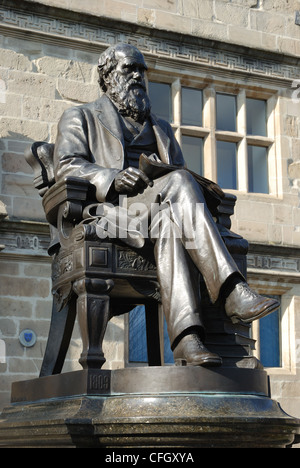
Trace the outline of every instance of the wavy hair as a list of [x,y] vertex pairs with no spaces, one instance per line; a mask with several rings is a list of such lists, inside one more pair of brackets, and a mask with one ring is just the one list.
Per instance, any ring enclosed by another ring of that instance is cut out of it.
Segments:
[[111,46],[107,49],[100,55],[98,63],[99,85],[103,92],[107,92],[106,79],[114,68],[117,66],[118,60],[116,57],[116,52],[121,51],[131,50],[135,50],[137,53],[142,54],[135,46],[125,43],[120,43],[115,45]]

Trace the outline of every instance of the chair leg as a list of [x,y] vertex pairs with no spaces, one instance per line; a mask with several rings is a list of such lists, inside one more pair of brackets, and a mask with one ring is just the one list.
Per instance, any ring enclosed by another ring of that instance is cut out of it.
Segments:
[[106,360],[103,351],[102,346],[105,333],[110,316],[109,303],[109,296],[106,294],[100,294],[110,290],[113,284],[104,280],[96,280],[84,279],[76,282],[73,287],[78,296],[77,301],[77,313],[82,340],[83,348],[79,361],[84,369],[98,369],[102,367]]
[[55,301],[53,301],[51,322],[47,344],[40,372],[40,377],[58,374],[61,372],[72,335],[76,314],[76,297],[73,296],[62,310],[57,311]]
[[147,340],[148,362],[149,366],[161,366],[161,352],[160,337],[159,314],[159,310],[158,303],[153,302],[145,305],[146,324]]

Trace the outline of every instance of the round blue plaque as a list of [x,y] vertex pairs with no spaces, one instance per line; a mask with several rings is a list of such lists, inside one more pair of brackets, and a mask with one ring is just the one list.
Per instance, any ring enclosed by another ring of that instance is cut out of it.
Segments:
[[35,345],[37,339],[36,335],[34,331],[29,329],[25,329],[20,333],[19,338],[20,343],[25,347],[31,347]]

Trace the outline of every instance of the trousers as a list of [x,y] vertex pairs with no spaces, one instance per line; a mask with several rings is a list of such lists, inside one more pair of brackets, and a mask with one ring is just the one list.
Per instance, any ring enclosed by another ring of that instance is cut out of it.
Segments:
[[[210,298],[213,303],[218,299],[221,287],[231,275],[242,275],[220,236],[218,229],[207,206],[201,186],[195,180],[191,174],[183,169],[179,169],[154,180],[153,187],[147,186],[142,192],[126,198],[126,207],[130,214],[136,213],[140,226],[144,226],[144,233],[149,236],[154,245],[154,255],[156,263],[158,281],[160,286],[161,298],[171,344],[187,329],[191,327],[198,327],[203,329],[203,322],[201,314],[201,300],[199,278],[199,272],[203,276]],[[146,225],[149,232],[145,231]]]

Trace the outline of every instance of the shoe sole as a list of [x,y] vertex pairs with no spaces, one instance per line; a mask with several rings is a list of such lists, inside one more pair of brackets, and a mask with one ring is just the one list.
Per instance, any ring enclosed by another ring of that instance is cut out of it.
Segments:
[[279,308],[280,306],[281,305],[277,302],[266,308],[266,309],[256,316],[248,319],[243,319],[236,315],[232,315],[230,318],[232,322],[232,323],[236,324],[237,323],[251,323],[256,320],[258,320],[273,312]]
[[210,367],[214,367],[221,366],[222,364],[222,359],[209,359],[205,360],[205,359],[200,362],[201,361],[196,361],[188,362],[186,359],[178,358],[175,361],[175,365],[178,366],[201,366],[206,367],[204,366]]

